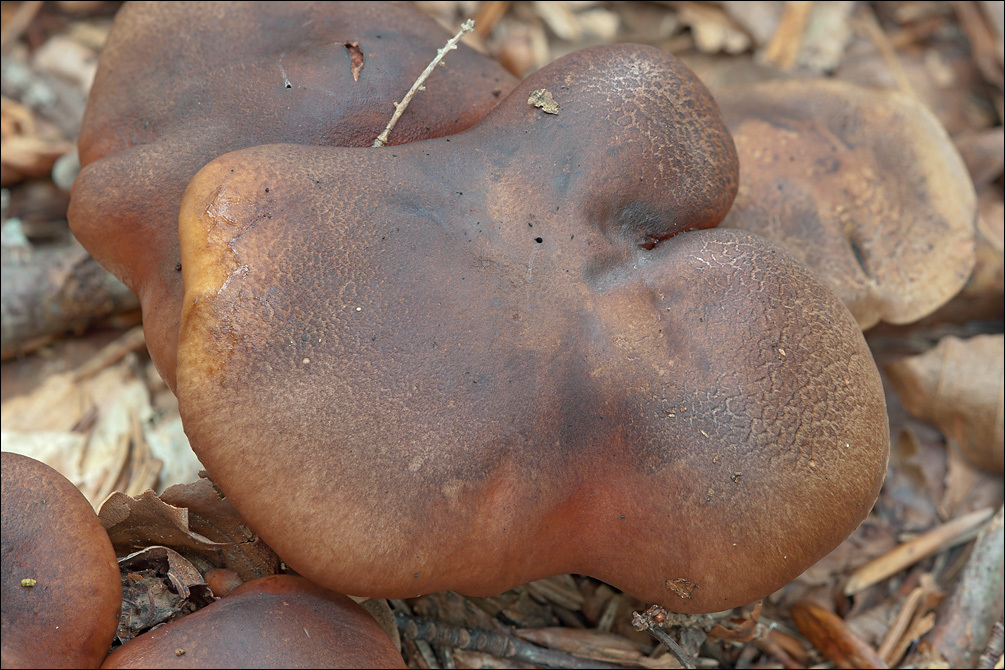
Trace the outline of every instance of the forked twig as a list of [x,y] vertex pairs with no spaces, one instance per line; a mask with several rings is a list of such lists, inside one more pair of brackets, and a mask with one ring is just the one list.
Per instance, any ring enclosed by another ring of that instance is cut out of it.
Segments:
[[653,605],[643,613],[634,612],[632,624],[636,630],[649,632],[654,638],[663,643],[684,669],[691,670],[696,668],[695,662],[673,638],[663,630],[660,624],[667,619],[667,612],[657,605]]
[[442,61],[448,52],[457,48],[457,44],[465,34],[474,30],[475,20],[468,19],[461,26],[460,31],[449,40],[444,47],[438,50],[435,57],[420,75],[400,103],[394,103],[395,112],[384,130],[375,140],[371,147],[383,147],[387,145],[389,134],[418,90],[424,90],[423,84],[433,71]]

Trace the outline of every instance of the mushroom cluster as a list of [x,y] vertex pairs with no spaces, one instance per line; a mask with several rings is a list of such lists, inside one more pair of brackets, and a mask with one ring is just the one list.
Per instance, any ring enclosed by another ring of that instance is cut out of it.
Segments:
[[[832,291],[787,253],[755,234],[719,228],[739,185],[736,149],[711,94],[677,59],[657,49],[632,45],[596,47],[567,55],[516,86],[491,63],[467,51],[452,55],[446,73],[431,80],[400,146],[363,149],[380,131],[388,109],[431,53],[408,18],[341,24],[336,7],[327,28],[316,14],[305,39],[298,9],[269,8],[264,28],[230,18],[224,41],[163,27],[198,12],[242,12],[213,5],[173,15],[173,5],[126,8],[103,56],[81,140],[84,169],[74,187],[70,221],[86,246],[140,294],[152,355],[178,395],[187,434],[210,474],[252,527],[295,571],[330,590],[364,596],[403,597],[447,589],[486,595],[559,572],[583,573],[678,612],[716,611],[753,601],[784,585],[847,537],[868,513],[883,481],[890,437],[879,375],[856,321]],[[134,62],[165,64],[168,79],[145,83]]]

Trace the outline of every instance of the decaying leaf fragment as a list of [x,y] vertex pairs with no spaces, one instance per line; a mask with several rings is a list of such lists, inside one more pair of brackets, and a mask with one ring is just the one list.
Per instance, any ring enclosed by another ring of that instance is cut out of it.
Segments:
[[550,92],[545,88],[533,90],[527,100],[529,105],[539,108],[546,113],[556,115],[559,113],[559,106]]
[[124,643],[141,633],[159,624],[168,622],[192,609],[210,604],[214,600],[210,589],[197,568],[178,552],[163,546],[151,546],[119,559],[119,567],[123,574],[123,610],[116,636],[119,641]]
[[112,494],[100,508],[99,517],[109,534],[117,552],[121,554],[156,545],[168,546],[187,558],[207,562],[213,566],[230,568],[244,581],[277,573],[279,569],[279,560],[275,553],[249,530],[233,506],[218,495],[210,481],[201,480],[194,483],[169,487],[160,497],[150,490],[135,498],[117,492]]
[[887,371],[905,406],[912,414],[937,425],[947,437],[957,443],[969,460],[985,469],[1001,473],[1005,467],[1005,451],[1003,433],[1003,387],[1005,383],[1005,356],[1003,352],[1004,335],[977,336],[965,341],[952,336],[944,337],[937,346],[924,354],[903,359],[888,366]]

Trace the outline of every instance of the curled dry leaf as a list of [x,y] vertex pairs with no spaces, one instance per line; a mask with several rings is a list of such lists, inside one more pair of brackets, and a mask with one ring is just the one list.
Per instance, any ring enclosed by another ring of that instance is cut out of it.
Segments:
[[218,496],[210,481],[201,480],[192,484],[171,486],[159,498],[152,490],[134,498],[118,492],[112,494],[100,508],[99,516],[118,552],[122,553],[155,545],[167,545],[187,557],[200,558],[213,566],[230,568],[244,581],[277,573],[279,569],[279,560],[272,550],[248,530],[232,505]]
[[1005,452],[1003,432],[1003,386],[1005,378],[1005,354],[1003,350],[1004,335],[984,335],[965,340],[950,336],[943,338],[937,346],[925,354],[906,358],[889,365],[887,371],[905,406],[915,416],[936,424],[946,436],[958,444],[970,461],[986,469],[1000,473],[1005,469]]

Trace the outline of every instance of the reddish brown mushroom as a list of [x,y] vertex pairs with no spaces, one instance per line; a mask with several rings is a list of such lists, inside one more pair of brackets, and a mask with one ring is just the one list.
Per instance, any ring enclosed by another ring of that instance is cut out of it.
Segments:
[[[183,292],[177,241],[178,208],[185,185],[201,166],[227,151],[272,142],[342,146],[369,146],[383,129],[402,97],[449,36],[432,20],[405,3],[175,2],[127,4],[120,10],[103,51],[78,142],[83,169],[74,184],[69,217],[75,235],[100,263],[122,279],[141,299],[148,349],[162,375],[173,389],[177,336]],[[494,106],[516,81],[494,62],[464,46],[451,54],[411,104],[389,138],[393,144],[450,134],[467,128]]]
[[841,81],[817,80],[809,81],[771,81],[724,91],[718,96],[726,122],[736,142],[741,169],[739,194],[723,225],[758,233],[783,246],[824,280],[846,304],[864,330],[881,321],[896,324],[911,323],[935,311],[964,287],[974,265],[976,199],[973,184],[959,155],[939,121],[921,103],[896,92],[868,90]]
[[645,600],[680,611],[717,611],[764,596],[786,583],[843,540],[869,512],[885,473],[889,431],[879,376],[858,326],[841,302],[804,268],[762,238],[736,230],[681,231],[714,226],[729,208],[737,183],[736,155],[712,98],[694,76],[671,56],[653,48],[625,45],[577,51],[534,74],[471,131],[383,150],[271,145],[235,152],[209,163],[190,183],[182,205],[180,227],[186,294],[179,353],[178,392],[187,432],[202,462],[252,527],[296,570],[330,588],[359,595],[401,597],[445,589],[485,595],[555,573],[590,574]]
[[96,668],[101,664],[114,637],[119,617],[122,590],[116,558],[111,542],[88,501],[65,477],[45,464],[17,453],[2,452],[2,568],[2,668]]
[[322,589],[302,578],[286,575],[276,575],[247,582],[222,599],[188,616],[139,636],[111,653],[102,668],[405,668],[402,657],[375,619],[348,597]]

